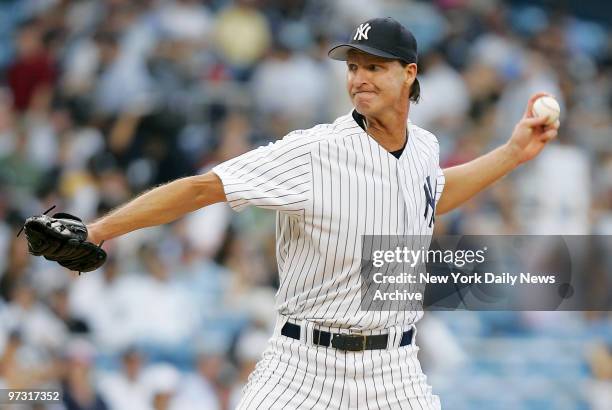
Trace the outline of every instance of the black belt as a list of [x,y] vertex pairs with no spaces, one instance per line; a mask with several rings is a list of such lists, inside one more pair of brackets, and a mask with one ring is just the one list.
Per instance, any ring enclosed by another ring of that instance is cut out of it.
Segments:
[[[352,351],[358,351],[378,349],[386,349],[388,342],[388,334],[378,335],[371,335],[367,336],[363,335],[344,334],[327,332],[313,329],[313,343],[322,346],[329,347],[331,342],[331,347],[341,350]],[[287,321],[280,331],[282,335],[295,339],[300,340],[301,329],[299,325],[288,322]],[[412,343],[413,333],[413,328],[402,334],[400,346],[405,346]]]

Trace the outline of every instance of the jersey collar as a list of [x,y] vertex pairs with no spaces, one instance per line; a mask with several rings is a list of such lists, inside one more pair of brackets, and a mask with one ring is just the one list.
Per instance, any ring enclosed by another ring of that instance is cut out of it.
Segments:
[[[351,115],[357,124],[365,131],[366,131],[365,121],[365,117],[361,114],[356,111],[356,109],[352,109]],[[408,120],[408,125],[412,124],[410,119],[408,119]]]
[[[354,120],[363,130],[367,134],[365,118],[364,116],[356,111],[354,108],[351,113]],[[409,137],[408,138],[409,131],[407,127],[406,134],[407,132],[406,139],[402,148],[398,150],[393,152],[388,153],[395,156],[399,159],[399,158],[405,149],[407,145]],[[408,118],[408,126],[412,123]]]

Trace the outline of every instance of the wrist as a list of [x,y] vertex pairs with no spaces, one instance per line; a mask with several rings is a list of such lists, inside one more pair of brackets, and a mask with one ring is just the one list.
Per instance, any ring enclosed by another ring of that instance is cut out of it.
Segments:
[[504,158],[504,162],[507,162],[513,169],[521,165],[523,161],[521,159],[522,153],[522,149],[511,142],[508,142],[501,147]]
[[102,238],[98,228],[95,223],[94,223],[87,226],[88,233],[88,237],[87,240],[97,245],[105,238]]

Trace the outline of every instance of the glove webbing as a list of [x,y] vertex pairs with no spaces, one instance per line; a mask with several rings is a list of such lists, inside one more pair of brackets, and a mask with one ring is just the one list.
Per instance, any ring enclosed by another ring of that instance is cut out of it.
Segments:
[[[44,212],[43,215],[45,215],[55,208],[56,206],[57,205],[53,205],[53,206]],[[17,235],[18,238],[23,231],[25,227],[25,224],[19,231]]]

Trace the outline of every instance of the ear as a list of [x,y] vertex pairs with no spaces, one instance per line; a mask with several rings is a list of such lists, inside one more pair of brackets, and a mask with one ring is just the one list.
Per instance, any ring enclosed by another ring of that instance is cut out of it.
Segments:
[[406,75],[406,82],[412,84],[412,83],[416,77],[418,69],[417,64],[415,63],[411,63],[403,67],[403,68]]

